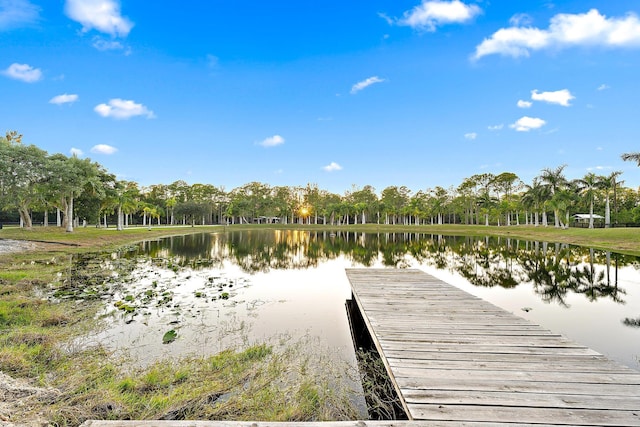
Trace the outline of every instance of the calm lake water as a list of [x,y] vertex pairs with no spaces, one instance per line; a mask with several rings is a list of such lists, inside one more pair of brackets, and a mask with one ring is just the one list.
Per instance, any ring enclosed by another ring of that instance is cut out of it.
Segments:
[[[418,268],[548,329],[566,336],[628,366],[640,370],[640,258],[573,246],[500,238],[456,237],[414,233],[382,234],[260,230],[256,231],[187,235],[145,242],[132,254],[138,261],[137,267],[101,313],[110,326],[93,338],[127,353],[142,365],[167,356],[214,354],[226,348],[266,341],[285,346],[293,342],[304,342],[312,354],[325,354],[347,369],[355,368],[355,359],[345,305],[351,294],[344,268],[360,267]],[[162,343],[171,329],[177,333],[174,342]]]

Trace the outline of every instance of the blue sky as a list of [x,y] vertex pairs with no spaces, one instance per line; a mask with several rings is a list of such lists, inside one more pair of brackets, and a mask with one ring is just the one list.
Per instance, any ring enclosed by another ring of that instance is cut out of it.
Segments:
[[640,167],[620,160],[620,153],[640,150],[640,5],[637,0],[593,1],[499,0],[306,2],[302,1],[214,1],[152,2],[128,0],[0,0],[0,130],[18,130],[30,142],[52,153],[77,154],[99,162],[120,178],[148,185],[184,180],[190,183],[209,183],[230,189],[255,180],[277,186],[314,184],[339,194],[355,186],[372,185],[379,191],[390,185],[405,185],[415,191],[436,186],[456,186],[472,174],[514,172],[527,184],[544,168],[567,164],[566,174],[569,179],[621,170],[626,186],[640,186]]

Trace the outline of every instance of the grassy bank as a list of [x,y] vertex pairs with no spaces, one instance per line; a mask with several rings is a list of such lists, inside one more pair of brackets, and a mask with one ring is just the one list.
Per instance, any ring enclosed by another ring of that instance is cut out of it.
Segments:
[[232,231],[263,229],[336,230],[367,232],[417,232],[450,235],[466,235],[479,236],[492,235],[542,241],[567,243],[626,253],[640,256],[640,228],[625,228],[593,229],[579,228],[559,229],[552,227],[514,226],[506,227],[470,225],[438,225],[416,226],[384,225],[369,224],[344,226],[297,225],[243,225],[221,226],[171,227],[133,227],[119,232],[114,229],[105,229],[90,227],[76,229],[72,234],[56,227],[35,227],[32,231],[18,228],[6,228],[0,231],[0,238],[32,241],[36,243],[38,253],[57,253],[68,254],[100,250],[112,250],[124,245],[143,240],[190,233]]

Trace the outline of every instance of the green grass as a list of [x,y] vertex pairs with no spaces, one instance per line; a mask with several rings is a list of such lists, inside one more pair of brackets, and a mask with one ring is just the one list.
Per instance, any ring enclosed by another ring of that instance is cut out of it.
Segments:
[[88,419],[160,419],[263,420],[282,421],[336,419],[349,419],[354,413],[346,396],[325,390],[325,384],[310,376],[299,375],[293,368],[297,365],[293,352],[275,353],[271,347],[261,344],[239,351],[228,350],[208,358],[185,358],[178,361],[161,361],[142,371],[123,373],[110,363],[76,363],[69,375],[58,379],[63,394],[46,409],[48,417],[55,424],[61,426],[77,425]]

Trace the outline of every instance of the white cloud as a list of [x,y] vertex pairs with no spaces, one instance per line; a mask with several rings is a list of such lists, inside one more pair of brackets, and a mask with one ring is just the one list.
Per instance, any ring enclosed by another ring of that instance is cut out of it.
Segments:
[[515,26],[500,29],[477,46],[473,58],[478,59],[484,56],[494,54],[516,57],[528,57],[531,51],[546,49],[561,49],[576,46],[625,47],[640,47],[640,21],[636,15],[632,13],[620,18],[609,18],[600,14],[597,9],[592,9],[588,12],[583,14],[558,14],[551,18],[549,28],[545,29],[530,27]]
[[373,76],[368,78],[353,85],[351,89],[351,94],[354,94],[364,89],[369,86],[377,83],[381,83],[385,81],[385,79],[382,79],[377,76]]
[[98,105],[94,108],[94,111],[103,117],[109,117],[117,119],[128,119],[137,116],[145,116],[150,119],[155,117],[154,113],[145,106],[137,103],[131,100],[125,100],[116,98],[110,100],[107,104],[103,103]]
[[113,154],[118,151],[115,147],[109,145],[103,144],[100,144],[93,146],[90,151],[93,153],[100,154],[110,155]]
[[521,13],[514,15],[510,18],[509,23],[513,26],[530,26],[533,21],[532,17],[529,15],[525,13]]
[[587,167],[586,170],[589,171],[598,171],[609,170],[613,168],[610,166],[595,166],[593,167]]
[[67,93],[60,95],[56,96],[49,100],[49,103],[59,105],[63,104],[76,102],[79,98],[77,94],[65,94]]
[[282,136],[278,135],[274,135],[274,136],[269,137],[258,143],[258,145],[260,145],[264,147],[272,147],[284,144],[285,140]]
[[499,124],[497,125],[492,125],[488,126],[488,130],[493,131],[497,131],[503,129],[504,125],[505,124]]
[[77,148],[71,148],[70,151],[71,156],[80,157],[84,154],[82,150]]
[[323,167],[322,169],[328,172],[338,171],[344,169],[339,164],[335,162],[331,162],[330,164]]
[[509,126],[519,132],[527,132],[533,129],[538,129],[546,124],[545,120],[538,118],[532,118],[527,116],[523,116],[523,117],[519,119],[514,123]]
[[602,91],[605,90],[610,89],[610,86],[606,84],[601,84],[597,89],[598,91]]
[[42,73],[40,69],[31,66],[27,64],[12,63],[6,70],[2,71],[2,74],[10,78],[23,81],[29,83],[36,82],[42,79]]
[[469,21],[483,11],[476,5],[468,5],[458,0],[449,1],[435,0],[429,1],[423,0],[421,4],[408,11],[403,14],[403,18],[397,20],[397,24],[428,31],[435,31],[437,26],[440,26],[453,23],[463,23]]
[[114,40],[106,40],[100,37],[94,37],[92,46],[98,50],[102,51],[117,50],[122,50],[126,48],[121,42]]
[[34,5],[27,0],[0,0],[0,31],[4,31],[32,24],[38,21],[40,9],[38,6]]
[[134,25],[129,19],[121,15],[119,0],[66,0],[65,11],[68,17],[73,20],[83,25],[83,33],[94,29],[100,32],[108,34],[114,37],[126,37]]
[[471,140],[475,140],[477,138],[478,134],[474,132],[469,132],[471,133],[467,133],[464,135],[465,139]]
[[532,106],[532,102],[528,101],[520,100],[518,100],[517,105],[520,108],[529,108]]
[[547,92],[538,92],[538,90],[531,90],[531,98],[536,101],[541,101],[553,104],[556,104],[567,107],[571,105],[569,102],[575,98],[568,89],[557,90],[559,91]]

